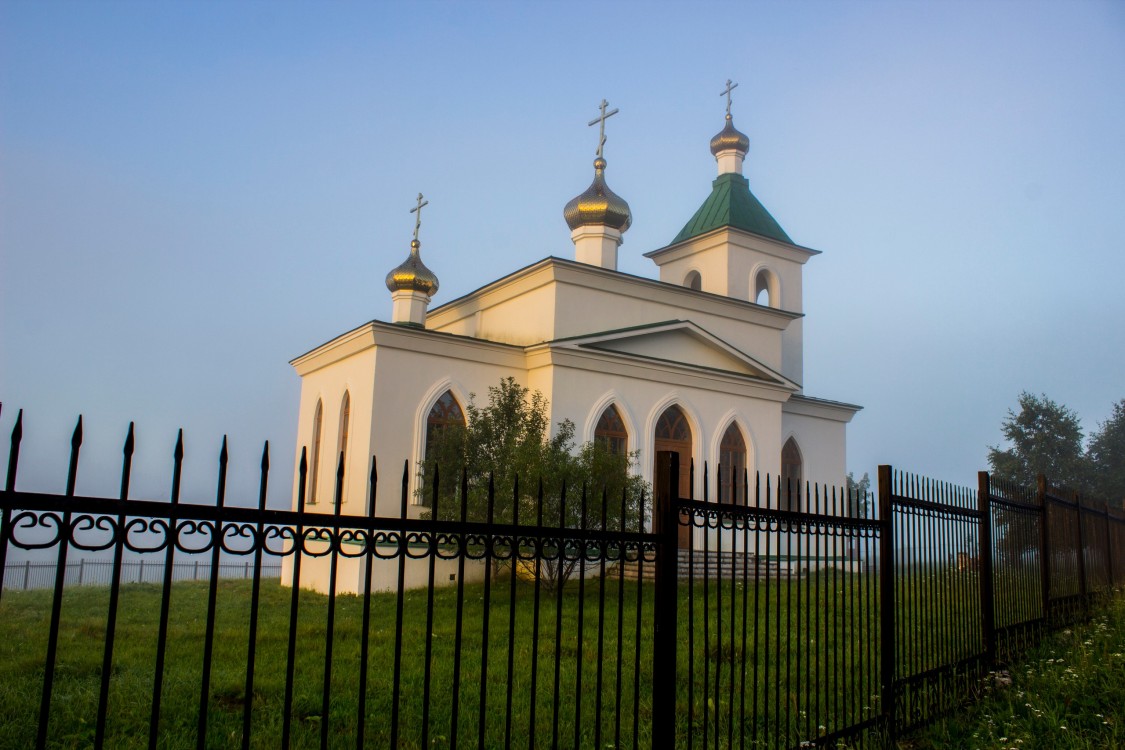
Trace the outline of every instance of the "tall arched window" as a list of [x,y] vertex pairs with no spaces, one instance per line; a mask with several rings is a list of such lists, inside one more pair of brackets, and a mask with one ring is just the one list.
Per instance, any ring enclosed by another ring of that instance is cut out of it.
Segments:
[[[439,461],[439,447],[444,436],[452,426],[465,426],[466,422],[463,411],[451,391],[447,390],[436,401],[430,411],[427,418],[425,449],[425,460]],[[429,506],[431,499],[429,493],[422,493],[421,505]],[[426,467],[428,472],[433,467]]]
[[799,510],[802,487],[803,462],[799,448],[795,440],[791,437],[785,443],[782,450],[781,461],[782,467],[780,492],[781,500],[781,507],[784,509]]
[[[342,400],[338,444],[338,454],[335,460],[346,462],[348,437],[350,417],[350,393],[346,391]],[[342,490],[341,503],[346,499],[346,484]]]
[[611,454],[622,456],[626,455],[628,436],[625,426],[616,407],[611,404],[603,411],[595,428],[594,438],[596,443],[604,445]]
[[309,504],[315,504],[317,500],[317,491],[320,457],[320,450],[322,430],[323,414],[322,402],[318,398],[313,421],[313,432],[311,448],[309,486],[307,496]]
[[[688,498],[692,496],[691,474],[692,452],[692,437],[691,428],[686,416],[678,406],[673,405],[664,411],[657,421],[655,429],[654,462],[657,454],[663,451],[676,451],[679,455],[679,485],[675,490],[680,498]],[[678,531],[678,540],[680,547],[688,547],[691,528],[681,525]],[[659,486],[658,482],[654,482],[654,492],[658,497],[667,489]],[[654,466],[653,478],[659,480],[660,471]]]
[[690,271],[686,276],[683,285],[688,288],[697,291],[701,291],[701,274],[697,271]]
[[465,418],[461,408],[451,391],[447,390],[439,398],[432,407],[427,418],[426,443],[426,456],[431,456],[435,445],[450,426],[454,425],[465,426]]
[[746,504],[746,500],[743,483],[744,472],[746,468],[747,455],[745,441],[738,427],[733,422],[725,432],[720,447],[720,488],[719,501],[736,504]]

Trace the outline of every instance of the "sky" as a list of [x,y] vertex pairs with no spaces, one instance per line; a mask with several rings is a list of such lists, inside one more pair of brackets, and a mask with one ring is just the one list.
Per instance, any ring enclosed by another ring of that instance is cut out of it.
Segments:
[[1125,3],[1096,1],[645,3],[388,2],[384,3],[33,3],[4,0],[0,9],[0,434],[8,435],[22,407],[25,427],[18,487],[30,491],[63,491],[70,434],[80,413],[85,421],[78,494],[113,495],[119,490],[121,446],[131,420],[138,430],[131,496],[167,497],[177,428],[183,428],[186,448],[184,498],[202,503],[214,497],[220,443],[230,440],[230,503],[254,502],[263,440],[271,444],[270,505],[289,503],[300,383],[288,360],[366,321],[391,317],[385,274],[408,255],[416,194],[428,198],[421,231],[423,258],[441,281],[434,307],[546,256],[574,257],[562,206],[589,185],[597,133],[587,126],[603,97],[621,112],[607,122],[607,184],[630,203],[634,219],[620,251],[619,269],[655,279],[656,268],[642,253],[667,245],[707,196],[716,168],[707,143],[722,126],[725,81],[734,79],[734,122],[752,141],[744,169],[753,191],[797,244],[823,251],[804,267],[805,393],[864,406],[848,428],[848,467],[860,475],[883,463],[971,487],[1021,390],[1042,393],[1074,410],[1091,432],[1125,393]]

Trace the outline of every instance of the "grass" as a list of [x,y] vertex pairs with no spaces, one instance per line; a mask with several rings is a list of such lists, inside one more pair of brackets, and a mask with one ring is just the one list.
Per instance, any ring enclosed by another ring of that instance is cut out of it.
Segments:
[[[461,652],[457,654],[457,588],[434,589],[429,720],[424,726],[427,592],[421,589],[404,593],[399,748],[451,747],[454,695],[459,712],[456,742],[463,747],[478,746],[481,673],[485,666],[484,746],[504,747],[509,685],[513,745],[552,746],[557,727],[559,747],[647,747],[652,743],[653,587],[609,578],[603,590],[600,580],[570,581],[561,594],[540,590],[538,639],[534,638],[535,585],[517,582],[514,611],[509,608],[511,589],[506,576],[494,584],[486,607],[484,584],[464,586]],[[877,583],[873,575],[826,572],[798,580],[680,586],[676,745],[736,746],[744,735],[747,747],[795,746],[878,715]],[[291,590],[270,579],[262,582],[254,689],[248,697],[244,686],[250,611],[250,581],[220,580],[206,745],[215,748],[239,746],[244,705],[251,703],[253,747],[278,747],[281,738]],[[327,716],[322,713],[327,597],[301,591],[292,716],[292,747],[318,747],[322,724],[327,721],[330,747],[354,747],[358,710],[362,598],[337,597],[330,701]],[[1088,721],[1064,715],[1060,706],[1116,729],[1108,744],[1071,745],[1076,748],[1125,746],[1120,740],[1125,616],[1120,599],[1093,635],[1063,635],[1029,672],[1028,678],[1060,669],[1056,698],[1026,701],[1077,737],[1086,733]],[[77,748],[93,744],[109,588],[73,587],[65,593],[49,731],[50,747]],[[42,685],[51,591],[6,591],[0,604],[0,748],[24,748],[33,745]],[[122,587],[109,705],[107,747],[127,748],[147,746],[161,589],[152,583]],[[169,639],[160,726],[160,748],[195,747],[208,590],[206,581],[173,583]],[[902,603],[914,612],[911,626],[899,636],[913,646],[900,652],[900,665],[907,668],[918,646],[955,636],[971,617],[972,585],[954,576],[931,572],[906,584]],[[393,593],[372,595],[367,701],[364,707],[367,746],[390,747],[397,597]],[[1000,721],[993,710],[994,734],[959,729],[948,719],[941,726],[951,739],[911,747],[1043,747]],[[1070,660],[1084,654],[1092,666],[1116,667],[1117,690],[1087,680],[1085,669]],[[509,616],[515,613],[514,645],[509,646]],[[1024,742],[1001,745],[991,741],[1019,736]],[[460,664],[460,688],[454,691],[454,666]],[[599,651],[598,610],[605,606]]]
[[[839,575],[745,586],[724,581],[720,642],[718,590],[713,581],[706,598],[698,581],[690,608],[685,583],[679,613],[677,740],[719,735],[723,748],[729,736],[789,744],[850,724],[875,710],[860,680],[878,654],[866,632],[875,621],[856,615],[858,597],[872,595],[870,577]],[[568,584],[561,595],[541,590],[538,648],[533,648],[534,585],[517,583],[512,674],[512,735],[521,746],[534,734],[537,746],[552,745],[557,708],[560,747],[594,747],[599,700],[601,704],[601,747],[646,747],[651,744],[653,588],[609,578],[603,591],[598,580],[586,581],[582,598],[575,580]],[[243,706],[251,700],[253,746],[274,747],[280,745],[291,590],[263,580],[253,694],[246,696],[244,686],[250,604],[249,581],[220,581],[206,746],[236,747],[241,737]],[[355,746],[362,598],[337,597],[330,707],[326,718],[321,712],[327,597],[301,592],[293,707],[293,747],[318,747],[322,721],[328,721],[331,747]],[[65,593],[49,733],[51,747],[88,747],[93,741],[109,589],[102,587],[74,587]],[[428,747],[450,747],[453,695],[459,695],[458,743],[477,747],[485,606],[483,584],[464,586],[460,690],[454,693],[457,591],[454,587],[435,589]],[[51,591],[5,591],[0,606],[0,748],[24,748],[33,744],[42,684]],[[161,589],[157,584],[135,584],[122,587],[109,703],[107,745],[117,748],[145,747],[147,741]],[[207,582],[173,583],[159,744],[165,748],[194,747],[202,668]],[[369,746],[390,747],[396,595],[373,595],[365,734]],[[399,748],[423,748],[426,591],[407,591],[404,602]],[[494,583],[489,604],[485,746],[504,745],[508,674],[509,582]],[[600,654],[596,624],[603,596],[605,613]],[[595,688],[599,673],[604,684],[600,699]],[[642,597],[638,640],[637,595]],[[742,605],[748,613],[743,641]],[[555,654],[560,658],[556,692]],[[535,659],[536,689],[530,689]],[[618,621],[622,632],[618,659]]]
[[901,746],[918,750],[945,748],[965,748],[971,750],[1096,750],[1125,747],[1125,598],[1118,592],[1106,609],[1095,614],[1091,621],[1053,634],[1027,654],[1020,664],[1003,673],[991,673],[982,685],[983,699],[965,710],[931,726]]

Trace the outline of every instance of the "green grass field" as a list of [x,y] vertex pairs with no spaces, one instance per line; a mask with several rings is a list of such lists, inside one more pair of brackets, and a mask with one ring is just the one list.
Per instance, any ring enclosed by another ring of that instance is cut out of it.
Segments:
[[[876,705],[858,680],[876,653],[864,622],[854,614],[857,597],[872,595],[869,579],[841,576],[733,587],[733,620],[730,581],[722,583],[722,639],[719,643],[718,592],[712,581],[704,611],[703,585],[696,583],[694,607],[689,610],[686,583],[681,596],[678,659],[678,737],[719,734],[722,747],[741,730],[762,742],[797,742],[872,715]],[[557,706],[560,747],[595,746],[598,704],[597,681],[601,670],[601,747],[647,747],[651,744],[653,587],[609,578],[603,593],[598,580],[587,581],[582,599],[575,580],[566,585],[560,603],[553,591],[541,590],[538,649],[533,649],[534,585],[518,582],[511,678],[513,743],[524,747],[533,731],[538,746],[551,746]],[[328,720],[332,747],[355,746],[362,598],[342,595],[337,600],[329,716],[321,716],[327,597],[302,591],[293,702],[293,747],[318,747],[322,721]],[[102,586],[69,589],[65,595],[49,733],[52,747],[87,747],[93,740],[109,589]],[[42,681],[51,591],[5,592],[0,607],[0,748],[23,748],[33,745]],[[152,699],[160,586],[136,583],[122,588],[107,727],[109,747],[145,747]],[[195,747],[207,595],[206,582],[180,582],[173,585],[160,732],[161,748]],[[236,747],[241,737],[250,599],[249,581],[220,581],[206,746]],[[283,713],[290,590],[268,580],[262,584],[252,718],[253,746],[277,747]],[[365,735],[370,746],[390,747],[396,595],[372,596]],[[435,590],[428,747],[450,746],[456,637],[456,587]],[[426,591],[410,591],[404,597],[399,747],[421,749],[425,663]],[[493,585],[490,601],[485,723],[485,746],[504,746],[509,678],[509,580],[505,577]],[[458,744],[477,747],[483,641],[484,586],[464,587]],[[599,653],[597,619],[603,596],[605,613]],[[642,597],[639,649],[637,635],[637,593]],[[578,706],[582,711],[576,743],[575,720]],[[748,613],[744,646],[742,605]],[[618,617],[618,595],[624,599],[623,617]],[[561,622],[561,638],[555,639],[556,618]],[[556,694],[555,655],[560,662]],[[532,693],[533,658],[537,685]]]
[[[435,589],[427,736],[423,743],[427,593],[423,590],[405,592],[403,603],[399,748],[451,747],[454,695],[458,695],[458,746],[478,746],[484,621],[488,615],[484,746],[504,747],[510,684],[512,745],[551,747],[557,719],[559,747],[650,747],[652,740],[652,584],[587,579],[582,598],[575,579],[561,593],[540,589],[538,640],[534,639],[535,586],[522,580],[516,584],[514,643],[509,652],[510,581],[506,574],[493,584],[487,610],[483,583],[464,587],[461,651],[458,662],[456,630],[457,588]],[[827,573],[803,579],[740,584],[680,586],[677,649],[677,744],[686,746],[689,732],[697,745],[738,746],[744,734],[747,747],[791,747],[878,715],[877,585],[874,576]],[[241,739],[243,707],[251,701],[253,747],[278,747],[281,738],[291,591],[274,580],[262,581],[254,691],[245,695],[245,668],[249,633],[250,581],[220,581],[206,746],[237,747]],[[357,722],[363,599],[355,596],[337,597],[331,696],[327,717],[321,714],[328,598],[301,591],[292,716],[292,747],[318,747],[322,723],[327,720],[331,747],[354,747]],[[109,588],[73,587],[65,594],[49,732],[51,747],[88,748],[94,735]],[[25,748],[34,745],[50,614],[51,591],[5,591],[0,606],[0,748]],[[155,584],[135,584],[122,587],[107,723],[109,748],[133,748],[147,745],[161,589]],[[160,729],[161,748],[195,747],[208,590],[207,582],[174,583]],[[971,581],[933,573],[913,579],[900,594],[915,614],[899,655],[902,666],[970,621],[975,609]],[[397,596],[373,594],[365,708],[367,746],[390,748]],[[1068,648],[1089,652],[1089,667],[1116,665],[1117,694],[1100,684],[1096,690],[1124,703],[1120,601],[1112,615],[1099,621],[1104,632],[1117,632],[1116,646],[1098,640],[1060,641],[1032,672],[1047,674]],[[1086,696],[1063,699],[1061,692],[1050,704],[1053,717],[1069,706],[1121,733],[1121,715]],[[957,741],[931,747],[960,747],[971,738],[948,721],[942,725]],[[1058,678],[1068,687],[1078,679],[1064,671]],[[460,689],[454,691],[454,665],[460,663]],[[1088,724],[1071,719],[1066,733]],[[605,608],[599,650],[599,608]],[[638,640],[638,594],[642,600]]]

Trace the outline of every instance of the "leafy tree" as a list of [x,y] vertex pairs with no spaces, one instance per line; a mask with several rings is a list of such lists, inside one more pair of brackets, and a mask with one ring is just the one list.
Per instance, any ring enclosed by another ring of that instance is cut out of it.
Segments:
[[[436,517],[445,520],[461,518],[463,502],[467,520],[488,521],[491,492],[492,519],[499,523],[538,524],[550,527],[622,528],[622,522],[635,531],[642,521],[649,485],[631,471],[636,455],[616,455],[600,442],[587,443],[576,449],[573,423],[564,419],[550,435],[547,399],[507,377],[489,389],[487,405],[479,406],[472,395],[466,409],[467,425],[446,427],[430,447],[420,470],[419,498],[433,508],[436,503]],[[566,582],[578,567],[578,551],[569,548],[562,556],[553,548],[540,561],[540,579],[549,587]],[[522,572],[534,574],[534,564],[521,566]]]
[[1045,474],[1053,484],[1078,490],[1085,489],[1087,475],[1082,447],[1082,428],[1076,413],[1044,396],[1022,392],[1018,399],[1020,410],[1017,414],[1010,409],[1001,429],[1011,447],[1003,450],[998,447],[990,447],[988,458],[994,476],[1004,481],[1027,487],[1034,487],[1039,473]]
[[1087,451],[1087,459],[1090,471],[1091,488],[1094,495],[1104,499],[1113,505],[1125,508],[1125,399],[1114,404],[1111,417],[1100,425],[1100,429],[1091,435]]
[[857,480],[852,472],[848,472],[846,482],[849,508],[852,516],[866,519],[871,499],[870,494],[871,481],[866,471],[861,478]]

